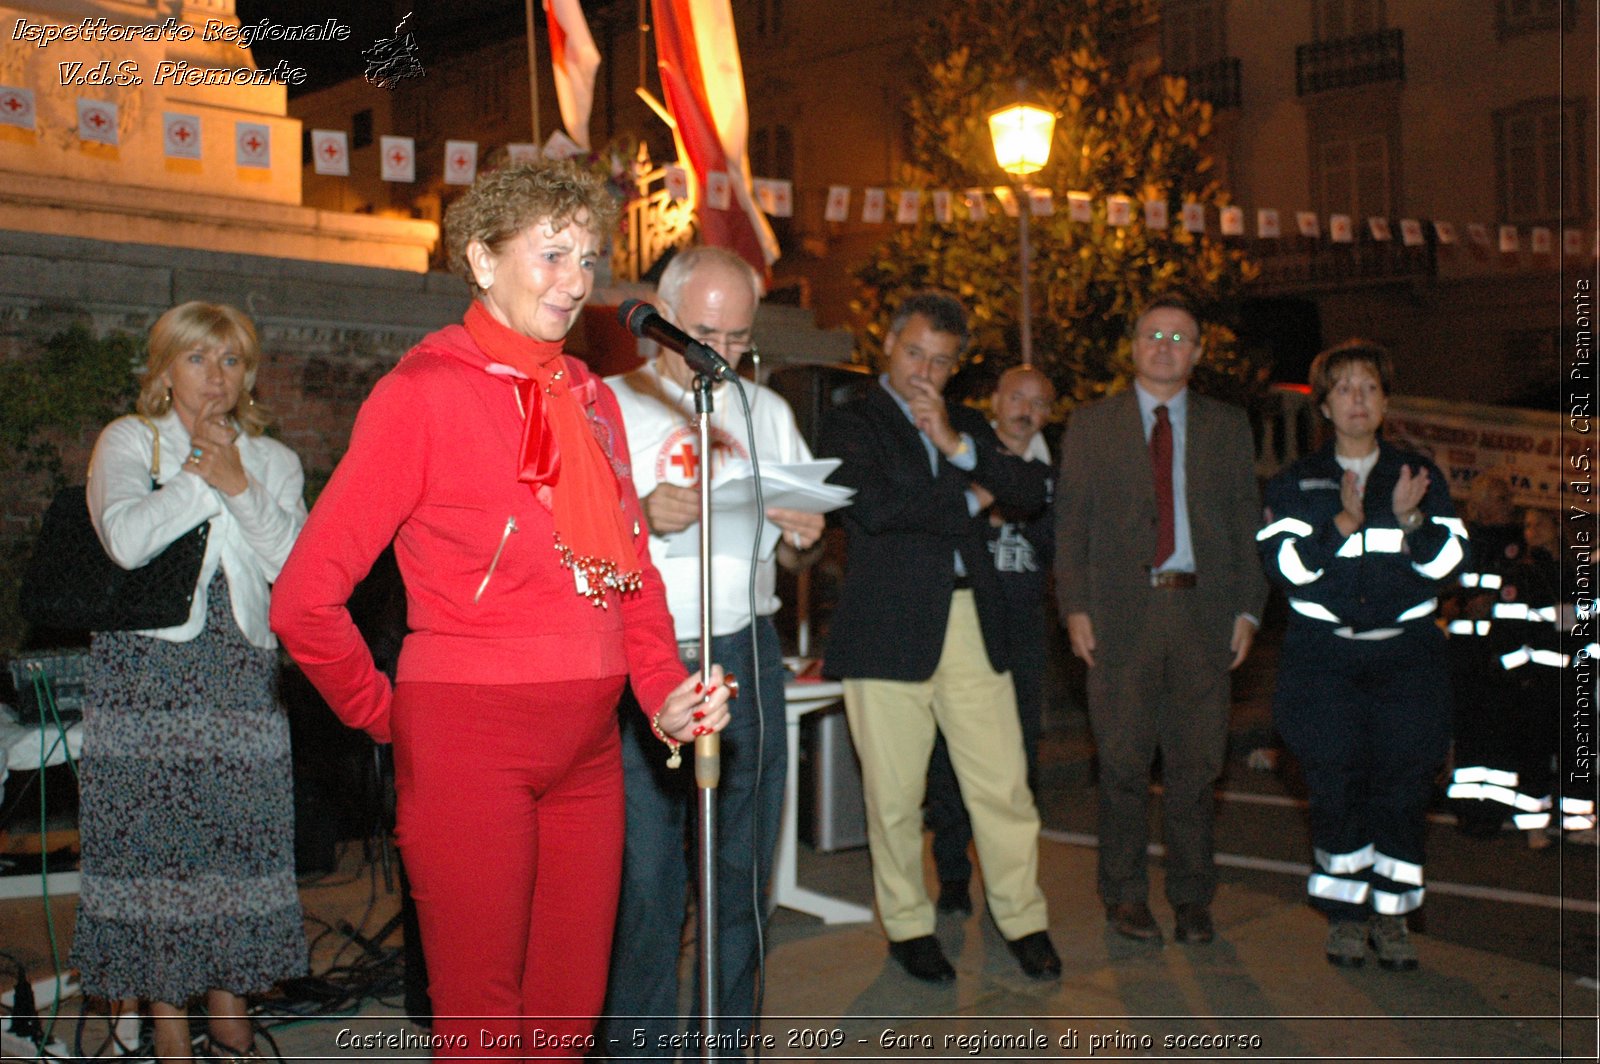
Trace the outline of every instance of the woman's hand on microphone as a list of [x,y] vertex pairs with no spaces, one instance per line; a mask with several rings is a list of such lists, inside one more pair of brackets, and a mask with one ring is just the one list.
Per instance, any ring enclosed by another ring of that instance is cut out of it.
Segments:
[[655,719],[663,734],[680,742],[692,743],[699,735],[721,731],[731,719],[729,701],[733,690],[719,665],[711,665],[709,684],[695,671],[669,695]]

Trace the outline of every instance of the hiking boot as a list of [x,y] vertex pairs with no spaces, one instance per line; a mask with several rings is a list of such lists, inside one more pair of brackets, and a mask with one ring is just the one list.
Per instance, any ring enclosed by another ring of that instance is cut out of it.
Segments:
[[1381,966],[1390,970],[1415,970],[1418,966],[1418,954],[1410,939],[1405,917],[1377,915],[1372,918],[1370,925],[1370,941]]
[[1330,925],[1325,945],[1325,953],[1330,964],[1341,967],[1359,967],[1363,965],[1366,957],[1367,929],[1363,924],[1351,921],[1334,921]]

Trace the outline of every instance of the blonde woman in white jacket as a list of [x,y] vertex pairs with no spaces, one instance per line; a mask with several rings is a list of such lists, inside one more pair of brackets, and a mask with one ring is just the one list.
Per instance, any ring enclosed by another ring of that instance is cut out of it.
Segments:
[[302,466],[290,448],[262,434],[270,420],[251,395],[260,354],[255,329],[247,317],[231,306],[190,301],[166,312],[152,328],[136,417],[120,417],[101,432],[91,462],[86,495],[91,516],[109,557],[128,569],[142,565],[199,524],[209,522],[208,542],[188,619],[159,631],[95,633],[90,654],[81,781],[82,887],[72,953],[86,994],[114,1001],[137,998],[148,1002],[160,1060],[189,1058],[188,1005],[204,993],[212,1056],[250,1059],[254,1046],[243,995],[305,971],[306,945],[294,875],[292,784],[288,721],[274,698],[278,644],[268,628],[269,591],[305,519]]

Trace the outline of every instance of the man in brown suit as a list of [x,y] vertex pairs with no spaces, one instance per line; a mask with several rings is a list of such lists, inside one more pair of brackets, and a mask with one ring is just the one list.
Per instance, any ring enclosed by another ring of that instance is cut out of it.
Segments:
[[1222,770],[1231,697],[1230,674],[1247,656],[1267,590],[1253,546],[1261,511],[1254,473],[1253,439],[1240,409],[1190,393],[1187,384],[1202,353],[1198,316],[1181,295],[1152,300],[1136,321],[1133,340],[1134,388],[1074,412],[1064,442],[1056,502],[1058,602],[1073,652],[1088,665],[1089,716],[1099,755],[1099,888],[1113,929],[1128,937],[1159,942],[1161,934],[1147,903],[1146,858],[1150,770],[1158,749],[1161,755],[1167,898],[1175,909],[1177,941],[1209,942],[1215,935],[1209,907],[1215,890],[1212,789]]

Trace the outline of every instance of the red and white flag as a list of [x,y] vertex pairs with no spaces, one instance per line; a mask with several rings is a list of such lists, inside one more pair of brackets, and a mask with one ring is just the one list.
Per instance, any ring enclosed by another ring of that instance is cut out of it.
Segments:
[[239,121],[235,123],[236,133],[236,165],[240,167],[261,168],[270,168],[271,160],[271,131],[268,125],[261,123]]
[[542,158],[539,146],[533,143],[518,142],[506,144],[507,160],[509,165],[515,166],[531,164],[536,164]]
[[1106,203],[1107,223],[1116,227],[1125,227],[1131,224],[1132,210],[1132,200],[1128,196],[1115,195],[1107,198]]
[[112,102],[86,99],[79,97],[77,101],[78,136],[80,140],[114,146],[118,144],[118,105]]
[[873,187],[864,190],[861,220],[865,223],[878,224],[884,222],[886,209],[886,191],[882,188]]
[[1030,186],[1028,190],[1028,206],[1030,215],[1034,217],[1048,217],[1054,215],[1054,204],[1053,193],[1051,189]]
[[1092,198],[1090,193],[1082,191],[1068,191],[1068,218],[1075,223],[1088,223],[1092,221]]
[[589,124],[593,101],[596,72],[601,58],[588,27],[578,0],[544,0],[554,78],[560,113],[567,132],[575,142],[586,150],[590,147]]
[[1313,212],[1301,211],[1296,213],[1296,220],[1299,233],[1302,237],[1310,239],[1320,239],[1321,231],[1319,216]]
[[1219,226],[1221,234],[1226,237],[1243,237],[1245,233],[1245,223],[1243,209],[1237,206],[1226,206],[1219,209]]
[[1401,219],[1400,223],[1402,242],[1403,246],[1410,247],[1422,246],[1425,242],[1421,221],[1415,219]]
[[939,224],[946,225],[951,224],[953,220],[952,195],[949,189],[937,189],[932,192],[931,199],[935,219]]
[[669,166],[664,169],[663,180],[671,202],[685,202],[690,200],[690,181],[688,171],[681,166]]
[[1181,222],[1184,230],[1192,234],[1204,234],[1206,230],[1206,212],[1203,204],[1196,202],[1187,202],[1182,205],[1180,212]]
[[390,182],[415,183],[415,145],[414,138],[401,136],[383,135],[380,140],[381,160],[381,179]]
[[454,185],[471,185],[476,176],[478,144],[474,141],[449,140],[445,141],[444,171],[444,183]]
[[1352,243],[1354,239],[1353,221],[1350,215],[1344,214],[1330,214],[1329,219],[1329,236],[1331,241],[1335,243]]
[[165,157],[198,160],[201,156],[201,125],[199,117],[195,115],[163,111],[163,144]]
[[1169,228],[1169,208],[1166,199],[1153,199],[1145,201],[1143,205],[1144,215],[1144,224],[1147,229],[1161,231]]
[[830,185],[825,205],[824,220],[833,223],[841,223],[848,221],[851,190],[849,186],[841,185]]
[[964,200],[970,221],[981,222],[987,220],[988,212],[985,189],[981,188],[968,188],[964,194]]
[[1257,210],[1257,225],[1258,237],[1262,239],[1278,239],[1281,235],[1281,221],[1279,213],[1276,209],[1268,208],[1263,208]]
[[7,125],[29,130],[35,130],[36,114],[34,94],[31,90],[12,86],[0,86],[0,125]]
[[917,223],[919,217],[922,198],[922,191],[915,189],[901,189],[898,194],[896,212],[896,219],[897,223],[904,225]]
[[311,133],[311,148],[313,159],[314,173],[335,176],[349,176],[349,164],[348,141],[346,132],[313,129]]
[[674,134],[681,161],[686,161],[702,183],[715,171],[730,175],[734,202],[725,210],[702,203],[698,211],[703,242],[731,249],[764,273],[780,252],[769,224],[753,203],[750,169],[746,152],[748,116],[743,78],[730,0],[651,0],[660,75],[666,101],[675,123]]
[[733,183],[730,175],[723,171],[713,171],[705,174],[706,205],[715,210],[731,210],[733,202]]
[[1384,242],[1392,240],[1392,232],[1389,219],[1382,217],[1368,217],[1368,225],[1369,231],[1374,241]]

